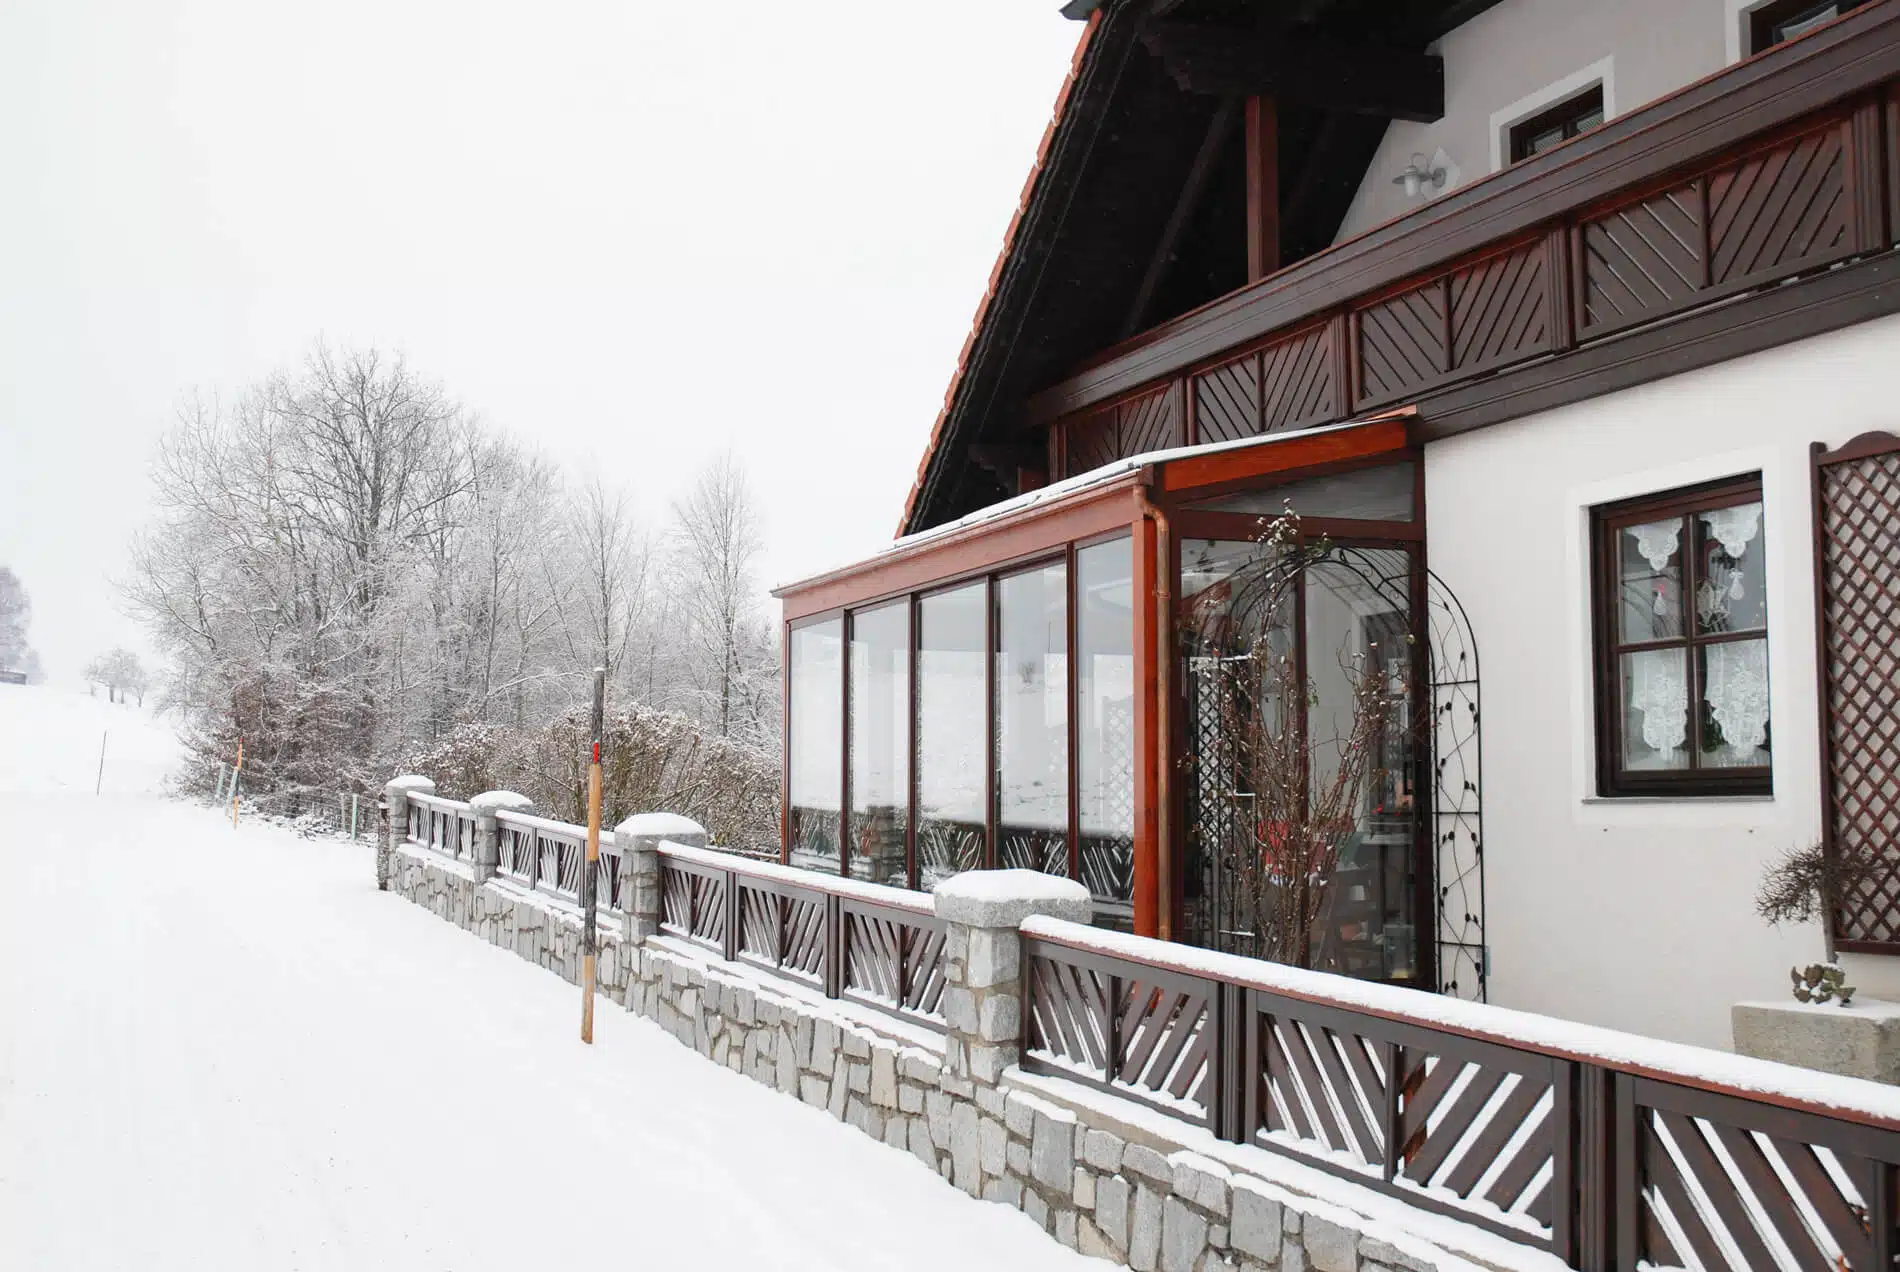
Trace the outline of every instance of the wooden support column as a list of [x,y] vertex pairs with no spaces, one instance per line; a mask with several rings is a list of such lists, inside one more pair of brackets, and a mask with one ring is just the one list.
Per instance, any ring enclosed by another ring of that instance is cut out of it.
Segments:
[[1277,105],[1271,97],[1251,96],[1245,102],[1245,157],[1248,282],[1257,281],[1280,269],[1280,203]]

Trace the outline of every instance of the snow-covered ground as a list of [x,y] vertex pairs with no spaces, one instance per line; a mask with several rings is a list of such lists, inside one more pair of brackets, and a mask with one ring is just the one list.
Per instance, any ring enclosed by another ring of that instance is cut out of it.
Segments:
[[[579,1044],[577,991],[374,887],[369,846],[294,837],[157,795],[171,748],[167,731],[143,713],[57,690],[0,687],[0,1055],[0,1268],[25,1272],[427,1269],[433,1272],[596,1266],[801,1269],[1100,1268],[1048,1240],[1020,1213],[964,1198],[909,1155],[878,1145],[816,1111],[705,1062],[644,1021],[606,1009],[591,1049]],[[100,730],[108,731],[105,794],[92,795]]]

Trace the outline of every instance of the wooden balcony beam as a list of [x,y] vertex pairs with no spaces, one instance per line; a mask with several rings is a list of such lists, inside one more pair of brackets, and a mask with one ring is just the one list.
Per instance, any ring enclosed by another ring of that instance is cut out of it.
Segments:
[[1444,79],[1442,58],[1422,53],[1350,44],[1320,37],[1279,32],[1250,31],[1182,23],[1160,23],[1142,34],[1143,43],[1163,62],[1170,75],[1184,91],[1227,97],[1262,97],[1282,99],[1338,111],[1425,122],[1436,122],[1444,114]]

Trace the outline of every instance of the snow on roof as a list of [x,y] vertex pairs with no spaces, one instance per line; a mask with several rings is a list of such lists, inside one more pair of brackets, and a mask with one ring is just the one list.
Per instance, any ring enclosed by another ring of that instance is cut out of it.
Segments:
[[1291,441],[1363,427],[1393,414],[1388,411],[1377,415],[1304,430],[1156,450],[1126,457],[1001,501],[956,519],[897,539],[876,552],[838,563],[832,567],[774,586],[773,595],[780,595],[822,580],[836,574],[929,545],[973,527],[1007,519],[1029,509],[1058,501],[1108,484],[1150,465],[1221,453],[1268,447]]

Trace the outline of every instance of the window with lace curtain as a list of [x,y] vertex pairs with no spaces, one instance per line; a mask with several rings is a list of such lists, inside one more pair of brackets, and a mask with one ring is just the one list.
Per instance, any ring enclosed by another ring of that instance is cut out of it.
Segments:
[[1599,793],[1605,796],[1763,794],[1771,792],[1767,619],[1763,509],[1759,477],[1727,481],[1599,508],[1593,514],[1595,564]]

